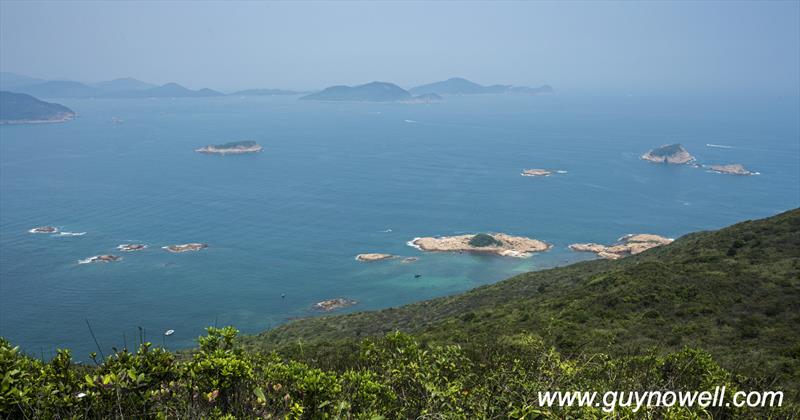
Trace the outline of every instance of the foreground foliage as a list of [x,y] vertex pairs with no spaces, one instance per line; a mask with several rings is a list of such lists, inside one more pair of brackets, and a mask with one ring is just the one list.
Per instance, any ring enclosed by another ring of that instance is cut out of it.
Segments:
[[182,358],[144,342],[136,352],[120,351],[90,367],[74,364],[68,351],[62,350],[48,363],[21,354],[6,341],[0,340],[0,366],[3,375],[0,408],[3,417],[18,418],[458,418],[636,418],[644,417],[685,418],[768,416],[779,418],[792,415],[790,409],[684,408],[649,408],[634,414],[632,407],[619,407],[613,415],[595,407],[550,408],[537,405],[537,391],[566,390],[713,390],[715,386],[726,386],[731,392],[749,385],[745,378],[737,378],[718,366],[706,352],[690,348],[662,356],[652,354],[614,358],[599,353],[590,357],[565,358],[538,337],[530,334],[505,337],[478,353],[471,353],[455,345],[424,345],[404,333],[393,333],[381,338],[361,341],[350,359],[340,359],[335,369],[325,370],[270,354],[247,352],[234,344],[235,328],[212,328],[199,341],[199,348],[189,357]]

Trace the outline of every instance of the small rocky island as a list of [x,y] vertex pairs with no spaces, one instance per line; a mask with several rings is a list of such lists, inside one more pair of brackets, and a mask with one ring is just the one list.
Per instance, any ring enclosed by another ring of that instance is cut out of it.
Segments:
[[117,246],[117,249],[124,252],[130,252],[143,250],[147,248],[147,245],[143,244],[121,244]]
[[437,237],[427,237],[415,238],[407,244],[422,251],[437,252],[464,252],[487,253],[507,257],[525,258],[530,257],[533,253],[546,251],[553,246],[532,238],[513,236],[502,233],[478,233],[480,234]]
[[232,142],[216,145],[211,145],[196,149],[195,152],[209,154],[218,154],[222,155],[231,154],[235,154],[256,153],[261,151],[263,147],[254,141],[240,141],[238,142]]
[[711,165],[707,167],[710,171],[723,174],[738,175],[749,176],[754,175],[758,175],[758,172],[753,172],[748,170],[741,164],[728,164],[726,165]]
[[679,164],[690,164],[695,162],[695,157],[690,154],[681,144],[669,144],[653,149],[641,156],[641,159],[656,163]]
[[96,255],[77,262],[80,264],[85,264],[103,262],[101,263],[114,262],[121,260],[122,258],[118,256],[112,255]]
[[384,260],[391,259],[395,258],[395,256],[390,254],[376,253],[365,253],[363,254],[358,254],[355,259],[362,262],[368,262]]
[[58,228],[51,226],[40,226],[42,227],[37,227],[33,228],[28,231],[30,233],[56,233],[58,232]]
[[521,174],[522,176],[535,177],[544,177],[552,175],[553,172],[549,170],[541,169],[524,169]]
[[170,252],[175,253],[180,253],[192,251],[198,251],[208,247],[208,244],[200,243],[189,243],[185,244],[179,244],[166,246],[161,248]]
[[314,308],[321,311],[328,312],[339,309],[345,308],[357,304],[356,301],[344,298],[334,298],[317,302],[314,306]]
[[571,250],[579,252],[592,252],[603,258],[614,260],[630,255],[635,255],[655,247],[671,243],[673,239],[668,238],[652,234],[630,234],[618,239],[618,242],[612,245],[605,245],[593,243],[577,243],[568,246]]

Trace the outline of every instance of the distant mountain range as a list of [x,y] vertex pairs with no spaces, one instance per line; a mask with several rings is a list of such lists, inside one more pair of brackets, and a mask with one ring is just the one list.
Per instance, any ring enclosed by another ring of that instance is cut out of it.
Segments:
[[135,98],[168,97],[174,98],[179,97],[203,97],[222,96],[225,94],[209,89],[192,90],[175,83],[169,83],[158,86],[132,78],[122,78],[90,84],[73,81],[66,81],[60,80],[46,81],[12,73],[2,72],[0,76],[0,85],[2,89],[27,94],[41,98]]
[[[0,76],[0,89],[23,93],[42,98],[165,98],[225,96],[227,94],[207,88],[196,90],[189,89],[176,83],[169,83],[158,86],[129,77],[89,84],[74,81],[58,80],[49,81],[12,73],[2,72]],[[499,84],[484,86],[463,78],[453,78],[446,80],[415,87],[407,91],[396,84],[385,82],[375,82],[354,86],[337,85],[300,97],[305,100],[330,101],[406,102],[427,103],[442,101],[441,95],[509,94],[535,95],[553,93],[553,88],[548,85],[537,87],[506,85]],[[262,88],[241,90],[228,94],[232,96],[258,96],[299,95],[305,93],[291,90]]]
[[526,94],[531,95],[553,93],[554,91],[552,87],[548,85],[544,85],[539,87],[534,87],[507,85],[496,85],[484,86],[463,78],[453,78],[446,80],[415,87],[409,90],[412,94],[417,95],[432,93],[440,95],[460,95],[483,94]]
[[42,101],[27,94],[0,91],[0,124],[19,124],[30,123],[63,122],[74,118],[75,114],[71,109],[60,104]]

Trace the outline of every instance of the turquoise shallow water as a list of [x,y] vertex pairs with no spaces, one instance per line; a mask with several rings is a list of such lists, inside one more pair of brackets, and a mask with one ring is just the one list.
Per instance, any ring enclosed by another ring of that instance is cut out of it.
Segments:
[[[674,237],[697,230],[717,228],[746,219],[764,217],[800,205],[800,132],[797,98],[715,99],[481,96],[448,98],[445,103],[432,105],[308,103],[292,97],[135,100],[60,100],[81,115],[65,125],[0,126],[0,333],[32,353],[49,355],[57,347],[70,347],[81,360],[95,347],[84,320],[89,319],[104,351],[133,342],[139,325],[160,345],[164,329],[177,331],[165,343],[172,348],[190,346],[206,325],[231,324],[252,334],[295,318],[316,314],[310,307],[318,300],[342,296],[360,301],[352,310],[376,309],[458,292],[520,273],[592,258],[565,249],[570,242],[610,242],[627,233],[648,232]],[[524,260],[460,254],[423,254],[405,244],[413,237],[494,230],[539,238],[555,245],[551,251]],[[763,175],[751,177],[722,176],[699,169],[648,164],[637,157],[653,146],[680,141],[703,163],[741,163]],[[259,141],[265,150],[257,155],[219,157],[193,153],[197,146],[249,139]],[[149,250],[125,254],[119,263],[79,265],[77,260],[114,251],[118,243],[147,242]],[[383,262],[357,263],[353,256],[366,251],[422,257],[417,263]],[[158,248],[164,245],[196,241],[211,245],[198,253],[170,254]],[[49,224],[84,236],[62,237],[29,234],[28,228]],[[520,170],[533,166],[568,171],[548,178],[521,177]],[[110,124],[111,117],[123,118],[124,124]]]

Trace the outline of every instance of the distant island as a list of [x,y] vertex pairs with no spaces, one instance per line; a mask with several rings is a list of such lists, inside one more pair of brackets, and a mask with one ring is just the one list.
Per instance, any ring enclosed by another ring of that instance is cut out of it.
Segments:
[[300,95],[306,92],[295,91],[291,90],[275,89],[247,89],[234,92],[229,95],[234,96],[283,96]]
[[534,87],[505,85],[495,84],[497,85],[484,86],[463,78],[456,77],[443,81],[436,82],[412,88],[410,92],[415,95],[431,94],[444,95],[461,95],[484,94],[518,94],[533,95],[554,93],[552,86],[544,85],[540,87]]
[[408,91],[392,83],[382,82],[377,81],[357,86],[346,86],[342,85],[329,87],[321,91],[304,96],[299,99],[303,100],[326,101],[376,102],[428,103],[441,101],[441,97],[437,95],[426,95],[414,96]]
[[105,98],[173,98],[196,97],[208,97],[225,96],[217,91],[207,88],[196,90],[192,90],[176,83],[168,83],[163,85],[147,89],[125,90],[105,93],[101,96]]
[[124,77],[126,78],[121,78],[95,83],[90,86],[92,86],[106,92],[130,91],[151,89],[157,87],[156,85],[138,80],[130,77]]
[[44,123],[57,123],[69,121],[75,117],[75,112],[69,108],[60,104],[47,102],[38,99],[28,94],[0,91],[0,124],[21,124]]
[[747,176],[758,175],[758,172],[753,172],[748,170],[741,164],[728,164],[726,165],[710,165],[706,167],[713,172],[724,174],[739,175]]
[[604,245],[593,243],[578,243],[569,245],[570,250],[581,252],[592,252],[605,259],[618,259],[626,256],[638,254],[652,248],[673,242],[673,239],[651,234],[630,234],[618,239],[618,243],[611,245]]
[[216,145],[211,145],[196,149],[194,152],[210,154],[219,154],[223,155],[228,154],[239,154],[260,152],[263,147],[254,141],[240,141],[238,142],[232,142]]
[[681,144],[669,144],[651,150],[641,156],[641,159],[656,163],[679,164],[689,164],[695,162],[695,157],[690,154]]
[[464,252],[487,253],[508,257],[526,258],[537,252],[545,252],[553,246],[542,241],[530,238],[513,236],[502,233],[478,233],[480,234],[437,237],[427,237],[415,238],[407,244],[422,251],[437,252]]

